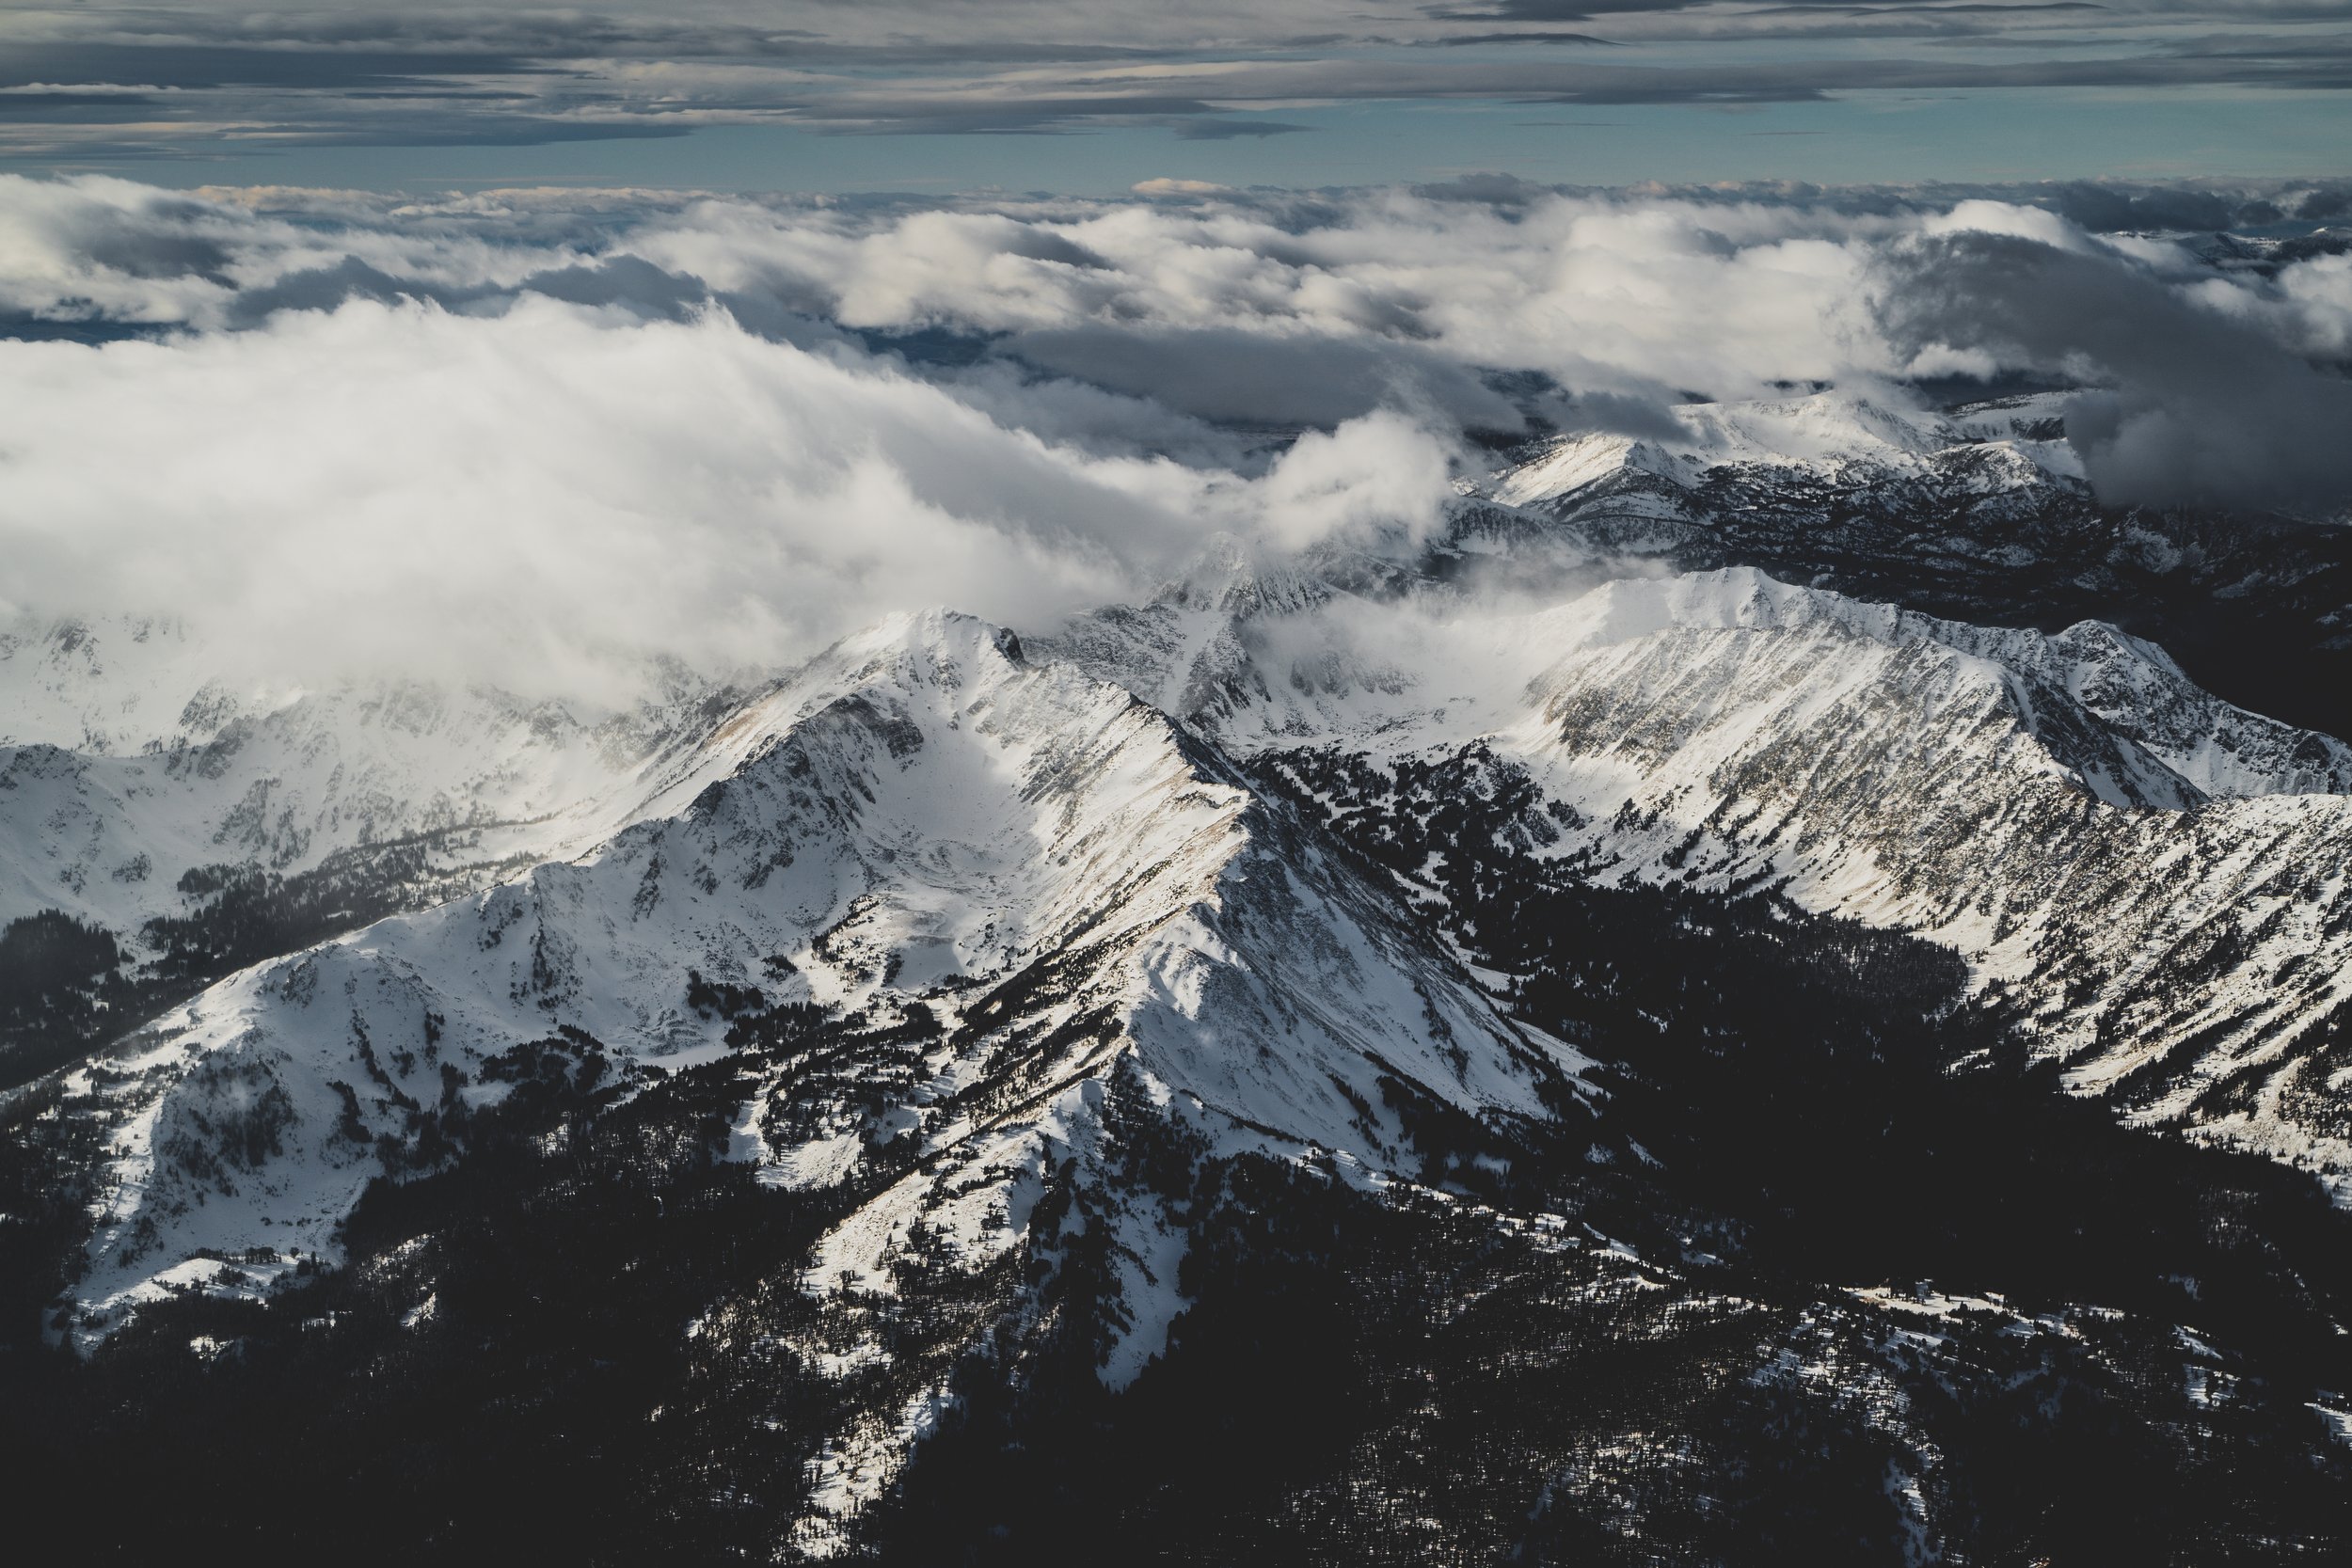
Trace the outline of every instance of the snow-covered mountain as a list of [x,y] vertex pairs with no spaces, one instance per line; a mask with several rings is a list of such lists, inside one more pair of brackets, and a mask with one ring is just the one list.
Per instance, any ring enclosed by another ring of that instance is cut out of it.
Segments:
[[1683,406],[1679,440],[1586,433],[1543,443],[1470,490],[1448,546],[1450,571],[1510,582],[1564,574],[1756,566],[1780,578],[1980,625],[2061,628],[2083,620],[2102,620],[2158,643],[2204,687],[2242,705],[2340,736],[2352,726],[2352,535],[2338,522],[2100,506],[2064,434],[2072,396],[2040,393],[1935,413],[1839,390],[1762,403]]
[[68,621],[30,626],[0,640],[0,778],[10,831],[0,832],[0,922],[53,908],[110,929],[128,946],[142,947],[146,922],[199,909],[204,890],[180,886],[188,873],[252,871],[294,879],[342,864],[388,907],[435,900],[595,844],[678,782],[684,753],[739,700],[676,672],[658,700],[617,713],[584,718],[564,705],[421,682],[338,681],[319,689],[215,679],[212,648],[173,623]]
[[[2152,1120],[2184,1122],[2352,1180],[2352,1152],[2329,1089],[2309,1081],[2333,1069],[2292,1046],[2345,1003],[2352,908],[2341,869],[2352,852],[2352,749],[2222,703],[2192,686],[2159,649],[2091,622],[2055,634],[1975,627],[1787,584],[1747,569],[1609,583],[1552,609],[1514,615],[1331,597],[1286,612],[1200,610],[1183,589],[1152,606],[1088,616],[1055,645],[1089,669],[1161,699],[1231,754],[1293,780],[1297,797],[1356,825],[1421,808],[1397,787],[1404,774],[1474,756],[1535,786],[1524,855],[1544,875],[1671,882],[1720,894],[1770,885],[1804,908],[1919,933],[1950,946],[2026,1007],[2045,1048],[2069,1062],[2074,1082]],[[1409,895],[1458,903],[1440,859],[1428,873],[1399,878]]]
[[1772,493],[1785,504],[1793,489],[1823,495],[1864,488],[1913,510],[1940,507],[1963,512],[1972,527],[1952,531],[1952,543],[1964,550],[1986,521],[2038,501],[2033,493],[2046,488],[2074,499],[2086,494],[2080,463],[2063,438],[2063,398],[2048,395],[2010,400],[1951,415],[1923,414],[1849,394],[1822,393],[1782,401],[1682,406],[1675,411],[1685,430],[1680,441],[1593,433],[1557,440],[1499,477],[1491,493],[1504,504],[1542,510],[1583,524],[1616,524],[1624,543],[1639,540],[1643,523],[1654,525],[1645,543],[1654,549],[1673,539],[1672,524],[1703,529],[1724,492],[1751,488]]
[[[52,910],[117,934],[124,969],[181,982],[92,991],[107,1042],[8,1095],[0,1190],[66,1264],[42,1323],[97,1365],[181,1348],[208,1366],[339,1344],[420,1378],[580,1309],[556,1276],[629,1300],[668,1369],[626,1420],[692,1457],[682,1485],[768,1498],[771,1552],[856,1554],[1035,1441],[1165,1429],[1186,1383],[1314,1356],[1320,1326],[1280,1342],[1256,1315],[1385,1336],[1361,1378],[1402,1380],[1356,1443],[1431,1522],[1467,1509],[1455,1556],[1583,1549],[1547,1511],[1668,1529],[1674,1484],[1621,1481],[1608,1444],[1813,1423],[1868,1473],[1860,1510],[1924,1561],[1985,1509],[1950,1453],[1977,1429],[2063,1433],[2061,1390],[2194,1375],[2150,1420],[2214,1441],[2283,1443],[2317,1476],[2343,1401],[2319,1376],[2347,1315],[2310,1174],[2352,1194],[2341,1022],[2352,993],[2352,746],[2211,692],[2158,641],[2095,618],[2051,624],[2049,540],[2140,527],[2100,515],[2074,477],[2048,399],[1931,417],[1816,397],[1683,412],[1688,446],[1600,436],[1554,442],[1467,496],[1435,539],[1268,561],[1228,540],[1150,599],[1016,632],[943,610],[892,619],[749,690],[678,676],[660,701],[615,717],[424,685],[229,689],[172,626],[40,626],[0,649],[0,914],[38,936]],[[1511,1439],[1541,1474],[1414,1481],[1433,1422],[1494,1367],[1579,1424]],[[240,877],[305,892],[304,919],[249,922],[196,968],[181,939]],[[2313,1417],[2250,1416],[2265,1337],[2295,1344]],[[482,1284],[541,1226],[571,1254],[510,1299]],[[1992,1224],[2050,1232],[2020,1284],[1982,1271]],[[1264,1418],[1202,1395],[1210,1452]],[[593,1386],[622,1320],[593,1318],[575,1348]],[[2102,1247],[2144,1213],[2157,1243],[2117,1262]],[[1994,592],[2022,582],[1978,620],[1920,608]],[[1820,551],[1841,564],[1791,580],[1772,552]],[[1806,1227],[1824,1190],[1872,1221]],[[1922,1184],[1877,1195],[1832,1157]],[[1311,1528],[1311,1487],[1281,1505]]]
[[[1448,1149],[1417,1148],[1406,1116],[1422,1103],[1509,1128],[1549,1119],[1574,1100],[1575,1053],[1503,1018],[1431,938],[1156,711],[1067,664],[1032,665],[1010,633],[935,612],[848,641],[736,715],[689,770],[712,782],[672,810],[661,802],[590,855],[241,974],[167,1016],[69,1092],[91,1098],[110,1145],[103,1214],[77,1292],[79,1334],[100,1335],[128,1307],[186,1286],[262,1291],[304,1257],[334,1256],[336,1229],[368,1184],[462,1152],[466,1117],[510,1095],[512,1064],[540,1042],[666,1071],[726,1056],[731,1024],[809,1013],[848,1019],[868,1057],[860,1073],[815,1087],[795,1054],[742,1072],[730,1149],[783,1187],[835,1186],[872,1167],[892,1177],[828,1239],[810,1275],[833,1289],[890,1290],[889,1258],[928,1227],[977,1270],[1021,1237],[1049,1171],[1099,1159],[1100,1104],[1120,1071],[1214,1145],[1335,1156],[1365,1181],[1419,1174]],[[1175,1312],[1182,1230],[1148,1211],[1119,1216],[1133,1322],[1108,1375],[1132,1377]],[[840,1457],[837,1509],[889,1473],[882,1458],[853,1450]]]

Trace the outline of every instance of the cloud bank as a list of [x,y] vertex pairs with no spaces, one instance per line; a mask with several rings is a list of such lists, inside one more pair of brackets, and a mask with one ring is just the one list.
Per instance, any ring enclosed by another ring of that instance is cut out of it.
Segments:
[[943,602],[1025,625],[1134,592],[1225,531],[1295,548],[1353,529],[1408,528],[1435,514],[1448,472],[1441,440],[1401,416],[1377,412],[1303,440],[1249,474],[1187,467],[1164,458],[1097,457],[1007,427],[919,379],[753,336],[722,315],[618,326],[589,310],[534,298],[492,318],[465,318],[429,305],[347,304],[330,312],[288,312],[255,331],[88,347],[56,342],[6,344],[8,450],[0,457],[0,597],[45,613],[165,608],[234,637],[260,670],[397,670],[549,692],[622,678],[639,657],[667,653],[707,669],[780,665],[892,610]]
[[[2072,400],[2066,430],[2100,499],[2116,505],[2258,507],[2317,513],[2343,508],[2352,498],[2352,379],[2316,365],[2288,344],[2298,335],[2307,353],[2340,346],[2344,322],[2333,309],[2309,308],[2313,297],[2342,298],[2352,258],[2339,253],[2291,274],[2288,284],[2268,297],[2221,286],[2171,289],[2154,270],[2115,266],[2097,254],[2027,234],[1975,230],[1927,236],[1889,254],[1882,294],[1892,331],[1924,344],[1959,345],[1999,365],[2106,383]],[[2244,324],[2266,306],[2288,325],[2287,343]]]
[[659,651],[710,668],[779,665],[889,610],[945,602],[1021,626],[1146,591],[1221,532],[1271,550],[1406,536],[1431,526],[1470,446],[1553,428],[1610,428],[1673,441],[1678,404],[1833,384],[1901,399],[2032,380],[2081,387],[2068,430],[2108,502],[2339,512],[2351,499],[2352,249],[2312,220],[2260,234],[2098,232],[2084,215],[2284,213],[2338,199],[2332,187],[2052,187],[1993,193],[1791,190],[1576,192],[1489,178],[1422,189],[1301,194],[1172,191],[1125,202],[815,202],[611,193],[509,192],[425,202],[301,191],[178,195],[115,180],[0,183],[0,601],[30,614],[163,609],[206,622],[272,671],[393,668],[549,692],[622,692],[634,661]]

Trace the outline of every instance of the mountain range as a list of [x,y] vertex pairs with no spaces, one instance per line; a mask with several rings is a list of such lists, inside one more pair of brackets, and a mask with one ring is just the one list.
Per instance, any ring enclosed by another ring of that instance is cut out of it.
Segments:
[[1145,601],[1011,629],[941,608],[887,620],[792,670],[708,678],[665,666],[636,705],[607,710],[422,682],[235,680],[176,622],[25,619],[0,641],[0,1102],[10,1465],[120,1544],[233,1541],[250,1523],[373,1558],[500,1542],[596,1560],[1878,1562],[2312,1560],[2352,1541],[2351,761],[2341,524],[2102,508],[2072,456],[2055,393],[1925,412],[1828,392],[1776,401],[1679,408],[1681,436],[1556,436],[1461,483],[1440,529],[1273,556],[1225,539]]

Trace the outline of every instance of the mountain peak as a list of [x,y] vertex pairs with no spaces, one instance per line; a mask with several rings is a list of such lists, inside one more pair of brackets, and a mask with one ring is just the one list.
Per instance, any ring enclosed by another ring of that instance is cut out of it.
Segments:
[[1196,557],[1148,598],[1150,604],[1237,616],[1297,610],[1327,596],[1328,590],[1313,578],[1291,565],[1273,562],[1260,550],[1228,531],[1215,533]]

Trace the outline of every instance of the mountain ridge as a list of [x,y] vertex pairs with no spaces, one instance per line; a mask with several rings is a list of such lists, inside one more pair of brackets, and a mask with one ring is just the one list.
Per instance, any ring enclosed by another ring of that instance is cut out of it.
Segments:
[[[973,1554],[1044,1538],[1096,1505],[1183,1533],[1120,1463],[1196,1509],[1257,1496],[1223,1452],[1297,1486],[1200,1536],[1353,1517],[1323,1490],[1371,1475],[1464,1560],[1588,1551],[1613,1528],[1704,1541],[1673,1467],[1631,1480],[1611,1455],[1674,1450],[1718,1479],[1728,1521],[1758,1464],[1890,1561],[1994,1539],[2125,1484],[2068,1465],[2071,1401],[2138,1433],[2168,1472],[2226,1451],[2236,1487],[2336,1476],[2352,1137],[2342,1109],[2352,919],[2352,748],[2206,692],[2162,645],[2097,621],[1973,623],[1742,564],[1626,573],[1579,519],[1470,494],[1437,532],[1272,558],[1229,537],[1145,599],[1018,631],[940,609],[894,616],[749,689],[691,686],[607,767],[593,725],[540,721],[491,695],[411,689],[405,729],[342,689],[218,722],[243,738],[208,780],[194,738],[123,757],[18,745],[8,854],[32,864],[116,776],[121,846],[173,781],[184,861],[256,780],[334,814],[304,788],[393,735],[428,747],[409,774],[550,790],[554,811],[356,880],[310,925],[267,927],[132,1031],[0,1095],[0,1236],[64,1361],[8,1364],[172,1394],[161,1364],[230,1386],[318,1357],[402,1370],[373,1401],[554,1359],[567,1404],[544,1418],[660,1478],[677,1520],[787,1559]],[[1791,483],[1936,466],[1958,419],[1904,444],[1902,417],[1819,404],[1719,420],[1743,442],[1811,420]],[[1297,1454],[1261,1443],[1249,1380],[1285,1389]],[[346,823],[286,862],[288,888],[369,843]],[[473,776],[429,749],[452,733],[513,742]],[[1817,1433],[1823,1480],[1775,1469],[1788,1430]],[[999,1521],[981,1477],[1064,1500]],[[1411,1560],[1419,1525],[1384,1542],[1344,1535],[1364,1560]],[[529,1376],[490,1425],[540,1433]],[[29,909],[7,931],[66,942],[71,913]],[[82,917],[154,920],[130,891]],[[2003,1469],[2021,1442],[2047,1477]]]

